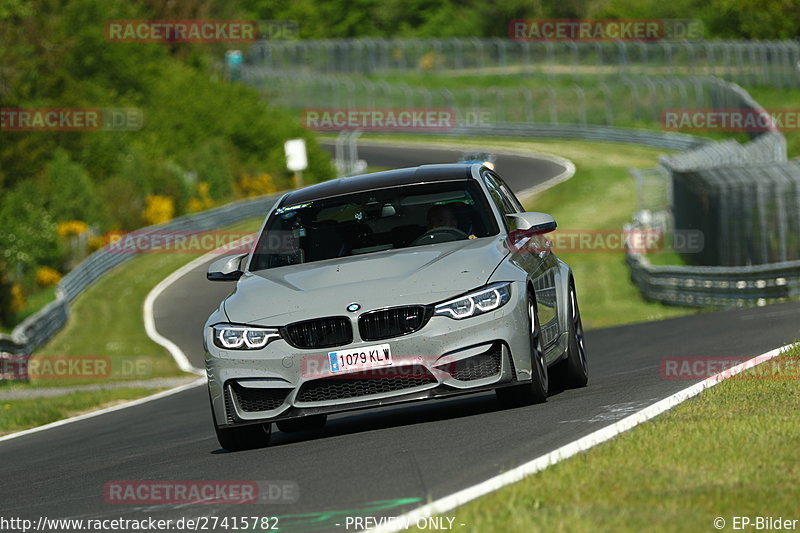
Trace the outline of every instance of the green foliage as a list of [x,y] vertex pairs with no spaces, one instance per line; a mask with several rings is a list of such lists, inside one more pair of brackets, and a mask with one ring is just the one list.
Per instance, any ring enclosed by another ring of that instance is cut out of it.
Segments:
[[32,276],[36,266],[48,266],[57,269],[60,265],[61,253],[54,223],[36,186],[31,182],[23,182],[3,194],[0,202],[0,261],[4,262],[12,275],[19,276]]
[[697,18],[704,22],[707,37],[714,38],[747,39],[791,39],[800,35],[800,5],[794,0],[677,0],[670,2],[664,2],[660,0],[610,0],[600,6],[596,13],[596,16],[626,18],[674,18],[678,19]]
[[483,0],[443,0],[439,2],[431,2],[424,0],[359,0],[347,2],[336,0],[241,0],[242,5],[252,18],[265,19],[292,20],[298,23],[301,38],[330,38],[374,36],[421,37],[446,37],[453,36],[472,37],[507,36],[508,22],[514,18],[537,17],[580,17],[585,10],[581,2],[561,2],[555,3],[525,0],[509,0],[498,2],[487,2]]
[[252,18],[292,20],[298,23],[301,38],[386,37],[507,37],[508,21],[518,18],[652,18],[701,19],[705,24],[708,36],[722,38],[788,39],[800,35],[800,5],[794,0],[677,0],[670,2],[659,0],[533,0],[509,0],[493,2],[482,0],[445,0],[434,2],[418,0],[240,0],[243,7]]
[[50,216],[56,223],[69,220],[80,220],[89,224],[98,224],[103,220],[102,207],[98,199],[95,185],[83,166],[72,161],[68,153],[60,148],[45,169],[42,188],[45,199],[45,205]]
[[307,137],[311,165],[306,174],[309,183],[332,176],[329,158],[289,114],[270,108],[254,89],[227,82],[212,67],[225,49],[221,45],[116,43],[105,40],[105,23],[115,19],[242,18],[237,4],[198,0],[171,2],[120,0],[0,0],[0,99],[3,107],[37,108],[42,107],[135,108],[142,112],[143,128],[133,131],[0,131],[0,250],[12,281],[36,266],[60,266],[61,258],[53,223],[74,219],[85,221],[101,232],[112,229],[131,230],[141,225],[146,195],[169,195],[177,207],[177,215],[183,214],[190,198],[196,196],[198,182],[209,182],[211,198],[219,204],[234,199],[234,182],[245,172],[270,173],[284,188],[290,184],[283,153],[283,142],[290,137]]
[[12,308],[12,298],[11,289],[12,285],[6,272],[2,261],[0,261],[0,326],[10,326],[14,318],[15,314]]

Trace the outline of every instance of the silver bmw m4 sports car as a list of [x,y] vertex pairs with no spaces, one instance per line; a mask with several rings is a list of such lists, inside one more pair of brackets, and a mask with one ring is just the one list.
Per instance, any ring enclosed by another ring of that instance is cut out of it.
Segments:
[[231,451],[267,445],[273,421],[282,432],[321,428],[330,413],[493,390],[502,404],[512,406],[546,401],[550,380],[559,380],[559,387],[583,387],[588,381],[582,327],[571,269],[551,252],[545,235],[557,228],[552,216],[525,211],[499,175],[481,164],[447,164],[395,170],[333,180],[288,193],[274,204],[250,253],[220,258],[209,267],[208,280],[237,282],[235,290],[208,319],[204,331],[208,384],[214,423],[220,445]]

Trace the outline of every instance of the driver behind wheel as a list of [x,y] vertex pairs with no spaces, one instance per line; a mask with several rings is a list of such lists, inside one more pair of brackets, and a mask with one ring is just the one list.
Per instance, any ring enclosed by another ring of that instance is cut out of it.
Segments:
[[430,230],[440,228],[447,228],[458,229],[458,219],[454,209],[450,206],[445,204],[431,206],[427,214],[427,229]]
[[459,228],[459,220],[457,212],[453,206],[446,204],[433,205],[428,211],[427,216],[427,231],[412,243],[412,245],[429,244],[465,239],[465,238],[474,239],[477,237],[473,234],[468,235]]
[[[460,226],[459,219],[456,209],[452,205],[446,204],[437,204],[430,208],[427,215],[427,227],[429,231],[439,228],[447,228],[461,231],[459,227]],[[469,239],[473,239],[478,238],[471,232],[468,236]]]

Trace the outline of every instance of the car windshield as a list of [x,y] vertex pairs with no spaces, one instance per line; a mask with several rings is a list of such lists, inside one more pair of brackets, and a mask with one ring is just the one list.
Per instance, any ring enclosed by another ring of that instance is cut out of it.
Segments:
[[455,181],[402,186],[355,193],[306,202],[294,205],[282,205],[271,215],[257,243],[250,270],[254,271],[284,266],[444,242],[480,238],[498,234],[499,229],[484,195],[476,181]]

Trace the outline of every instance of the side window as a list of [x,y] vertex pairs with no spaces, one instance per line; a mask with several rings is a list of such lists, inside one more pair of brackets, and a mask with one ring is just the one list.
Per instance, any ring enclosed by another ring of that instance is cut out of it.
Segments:
[[508,186],[499,176],[492,174],[492,176],[498,184],[501,192],[513,206],[515,206],[517,212],[523,212],[526,210],[524,208],[514,194],[513,194]]
[[517,206],[517,202],[512,201],[504,190],[504,185],[494,176],[486,172],[483,176],[492,200],[504,217],[507,227],[511,230],[516,229],[513,225],[513,218],[509,218],[508,215],[520,212]]

